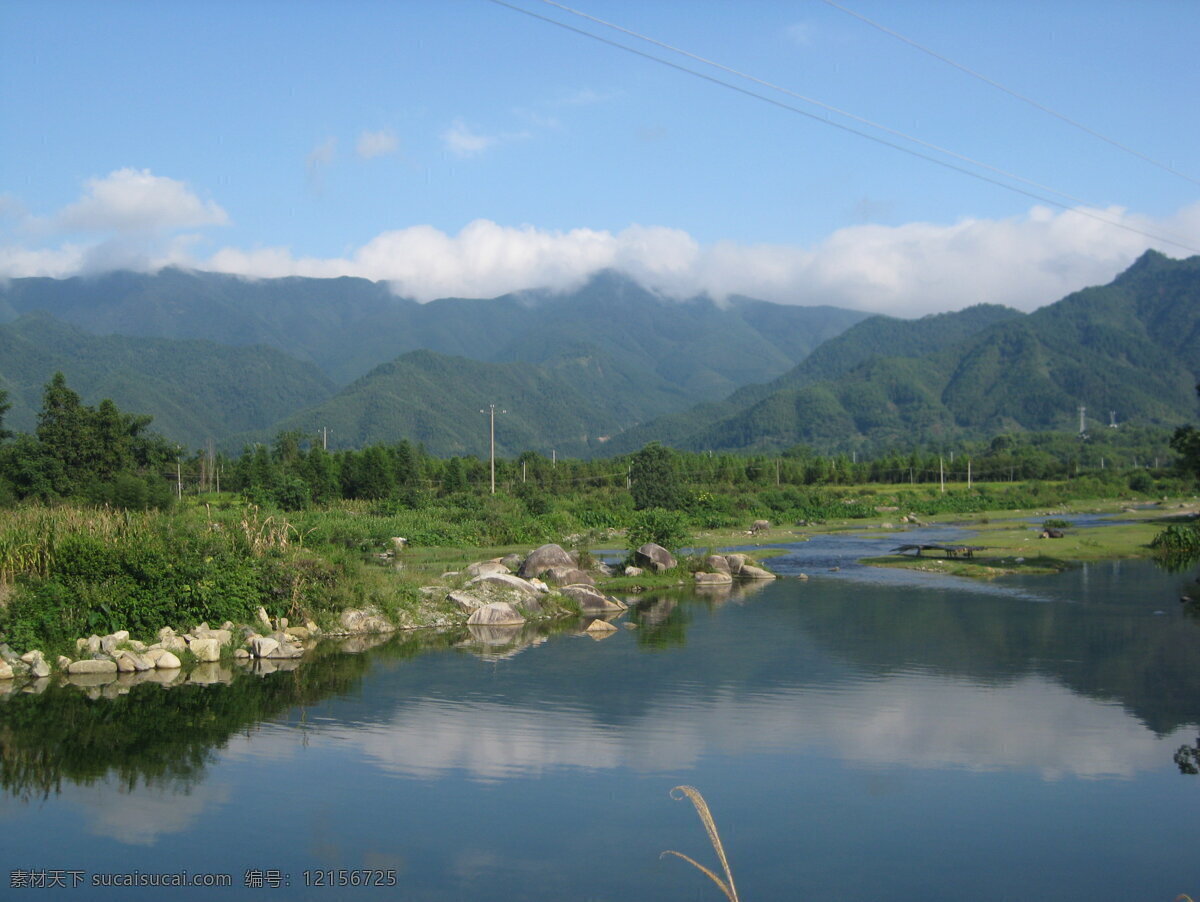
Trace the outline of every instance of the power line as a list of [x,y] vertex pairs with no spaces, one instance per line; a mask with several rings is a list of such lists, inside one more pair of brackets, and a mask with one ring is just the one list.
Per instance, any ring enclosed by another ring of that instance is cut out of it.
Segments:
[[828,5],[858,19],[868,25],[911,46],[916,49],[1033,107],[1125,152],[1194,184],[1200,185],[1200,180],[1178,170],[1085,125],[958,62],[910,38],[832,0],[821,0]]
[[[495,4],[618,49],[808,118],[820,123],[858,136],[890,148],[1072,213],[1195,253],[1200,253],[1200,249],[1185,242],[1146,231],[1087,209],[1072,206],[1054,199],[904,146],[845,124],[822,117],[796,106],[706,73],[688,67],[502,0],[488,0]],[[715,62],[549,0],[540,0],[544,3],[751,81],[876,129],[1005,177],[1083,204],[1088,202],[1006,171],[870,121]]]

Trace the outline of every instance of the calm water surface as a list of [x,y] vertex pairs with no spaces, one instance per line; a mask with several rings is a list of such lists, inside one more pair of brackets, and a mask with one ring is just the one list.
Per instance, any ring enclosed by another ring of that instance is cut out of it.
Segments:
[[[1200,777],[1181,774],[1172,755],[1195,742],[1200,721],[1200,623],[1183,615],[1177,600],[1190,575],[1165,573],[1146,561],[1094,564],[1066,574],[976,584],[938,576],[857,568],[852,559],[894,539],[830,537],[792,546],[772,566],[810,580],[785,579],[732,597],[678,592],[645,597],[626,619],[639,625],[598,641],[573,631],[398,639],[359,654],[322,653],[292,672],[239,676],[230,684],[135,687],[113,699],[65,686],[0,698],[0,813],[4,817],[3,888],[13,898],[717,900],[717,889],[666,848],[717,866],[690,805],[669,799],[670,787],[687,782],[705,793],[721,830],[742,898],[752,900],[1171,900],[1183,892],[1200,898],[1200,865],[1195,846]],[[230,874],[228,888],[23,890],[11,888],[12,872],[53,869],[96,874],[133,871]],[[305,873],[339,868],[395,871],[395,888],[306,886]]]

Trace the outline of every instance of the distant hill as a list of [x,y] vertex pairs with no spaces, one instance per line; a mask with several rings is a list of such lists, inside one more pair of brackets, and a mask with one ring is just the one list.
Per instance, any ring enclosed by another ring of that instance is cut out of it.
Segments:
[[982,436],[1009,430],[1071,430],[1077,422],[1078,406],[1085,406],[1094,425],[1107,424],[1110,410],[1123,422],[1172,426],[1194,416],[1194,385],[1200,377],[1200,257],[1179,261],[1149,251],[1108,286],[1085,289],[1028,315],[988,305],[908,322],[872,317],[828,342],[794,368],[767,385],[745,387],[723,401],[641,425],[614,440],[609,447],[619,452],[655,439],[694,450],[781,449],[801,442],[827,450],[921,444],[963,435]]
[[330,447],[357,447],[370,443],[393,442],[403,438],[422,443],[427,451],[438,456],[463,455],[487,456],[489,443],[488,418],[480,413],[495,403],[497,455],[514,456],[525,450],[584,457],[602,449],[606,439],[662,402],[655,393],[669,396],[672,387],[660,380],[652,387],[627,384],[624,375],[606,367],[595,357],[578,348],[576,353],[540,364],[480,362],[424,350],[411,352],[377,368],[321,404],[290,415],[272,426],[270,434],[283,430],[299,430],[310,434],[328,426]]
[[265,344],[317,365],[337,384],[344,385],[407,352],[422,349],[484,361],[541,363],[561,355],[562,349],[584,345],[633,378],[649,373],[680,389],[683,403],[722,398],[744,383],[765,381],[787,370],[818,345],[862,319],[866,314],[829,307],[784,306],[739,297],[722,306],[705,297],[679,302],[660,297],[620,274],[603,271],[572,292],[528,291],[491,299],[446,298],[422,304],[393,295],[385,284],[352,278],[322,279],[298,278],[256,279],[167,268],[155,274],[120,272],[61,280],[42,278],[12,279],[0,286],[0,321],[40,310],[95,334],[208,340],[231,345]]
[[124,411],[154,415],[151,429],[194,450],[211,438],[218,441],[233,433],[264,429],[295,409],[318,403],[333,394],[335,385],[312,364],[299,362],[273,348],[258,346],[229,347],[206,341],[94,336],[45,314],[27,314],[0,327],[0,386],[8,391],[13,408],[5,417],[5,427],[32,432],[42,403],[43,388],[57,370],[63,372],[69,384],[88,405],[109,397]]
[[[720,402],[713,402],[644,423],[617,437],[611,447],[622,452],[635,450],[650,441],[661,441],[679,448],[711,447],[703,443],[719,440],[706,434],[715,427],[728,431],[719,441],[732,443],[733,447],[755,447],[762,443],[759,433],[770,423],[769,432],[786,435],[789,429],[798,429],[795,418],[822,415],[833,417],[828,422],[813,424],[811,442],[819,435],[832,440],[855,431],[844,419],[828,388],[808,394],[797,412],[786,411],[789,401],[802,386],[838,379],[866,361],[887,355],[919,356],[951,347],[996,324],[1024,316],[1018,311],[997,305],[976,305],[957,312],[930,315],[912,321],[879,315],[868,317],[817,348],[797,366],[768,383],[746,385]],[[748,419],[742,415],[753,409],[754,413]],[[730,420],[729,426],[716,426]]]

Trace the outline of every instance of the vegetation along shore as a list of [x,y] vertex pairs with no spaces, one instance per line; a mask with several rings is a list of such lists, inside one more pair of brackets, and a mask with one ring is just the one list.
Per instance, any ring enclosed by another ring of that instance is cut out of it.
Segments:
[[[496,492],[483,462],[473,458],[436,458],[406,442],[330,454],[313,438],[287,433],[228,462],[219,492],[220,463],[210,460],[185,494],[180,464],[172,486],[163,474],[172,447],[146,429],[149,419],[124,413],[109,402],[85,406],[59,373],[46,387],[37,431],[0,444],[0,677],[167,670],[201,662],[297,659],[320,638],[422,628],[505,627],[531,619],[608,618],[626,607],[615,594],[682,584],[716,587],[773,575],[757,564],[782,545],[834,530],[895,532],[895,552],[869,563],[983,577],[1023,571],[1057,571],[1084,560],[1154,554],[1186,561],[1200,549],[1195,480],[1200,471],[1195,428],[1182,427],[1164,441],[1175,454],[1170,468],[1108,466],[1082,471],[1080,452],[1056,456],[1054,436],[1000,437],[985,446],[965,446],[956,454],[891,454],[870,461],[822,456],[801,447],[773,457],[679,453],[654,442],[627,456],[604,460],[550,459],[531,453],[498,464]],[[955,538],[906,539],[909,530],[953,525]],[[759,545],[756,558],[717,552]],[[1092,526],[1098,515],[1118,516],[1120,525]]]

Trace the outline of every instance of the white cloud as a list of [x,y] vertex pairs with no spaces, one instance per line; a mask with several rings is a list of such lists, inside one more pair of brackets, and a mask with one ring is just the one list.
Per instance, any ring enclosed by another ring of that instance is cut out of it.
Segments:
[[465,158],[479,155],[499,141],[498,137],[485,135],[472,130],[462,118],[456,118],[448,129],[443,132],[441,137],[444,145],[454,155]]
[[[663,295],[682,298],[706,292],[719,299],[736,293],[782,303],[823,304],[909,316],[962,308],[985,301],[1030,310],[1084,287],[1109,281],[1149,246],[1179,258],[1187,251],[1075,212],[1035,207],[1024,215],[1005,219],[965,219],[952,224],[856,225],[840,229],[815,246],[744,244],[729,239],[704,246],[687,232],[666,227],[634,225],[617,232],[583,228],[561,231],[475,220],[454,235],[424,224],[386,231],[338,257],[295,257],[287,247],[225,247],[205,258],[194,247],[198,235],[169,235],[166,228],[227,222],[223,209],[199,200],[180,182],[128,169],[88,182],[82,198],[49,223],[82,220],[110,227],[92,242],[36,247],[22,240],[0,244],[0,276],[67,275],[80,271],[130,267],[149,270],[172,264],[258,277],[352,275],[391,283],[396,293],[424,301],[447,296],[489,297],[530,288],[570,290],[601,268],[617,269]],[[1157,221],[1116,208],[1088,213],[1200,247],[1200,203]],[[309,156],[320,165],[333,158],[337,142],[329,138]],[[18,201],[8,198],[6,208],[18,211]]]
[[385,129],[377,131],[364,131],[360,133],[356,146],[356,152],[362,159],[370,159],[395,153],[399,147],[398,137],[391,131]]
[[83,196],[60,213],[56,221],[57,227],[69,231],[124,232],[154,231],[228,224],[228,217],[224,210],[214,202],[201,200],[185,183],[151,173],[148,169],[140,170],[125,168],[113,172],[102,178],[93,178],[86,181]]
[[900,765],[908,768],[1037,773],[1042,779],[1121,779],[1161,767],[1164,753],[1188,735],[1183,729],[1168,737],[1157,737],[1119,707],[1082,697],[1042,676],[1023,677],[1001,687],[931,675],[898,675],[884,682],[864,681],[851,687],[783,689],[747,697],[728,689],[686,707],[653,705],[616,732],[582,709],[503,705],[490,702],[420,700],[404,705],[390,721],[368,731],[331,728],[313,741],[337,746],[358,745],[381,769],[425,779],[460,771],[485,781],[534,776],[556,769],[613,770],[626,767],[645,772],[679,772],[715,753],[743,756],[808,749],[862,766]]
[[[345,258],[293,258],[285,248],[222,251],[197,266],[258,276],[347,274],[391,282],[398,293],[423,300],[452,295],[487,297],[527,288],[569,289],[601,268],[613,268],[668,296],[685,297],[706,292],[719,299],[737,293],[783,303],[824,304],[911,316],[989,302],[1030,310],[1086,286],[1107,282],[1155,241],[1078,214],[1035,208],[1025,216],[1002,220],[971,219],[948,225],[913,223],[900,226],[859,225],[838,230],[813,249],[781,245],[747,245],[728,240],[704,247],[683,230],[635,225],[618,232],[584,229],[561,232],[475,221],[454,236],[424,225],[382,233]],[[1173,234],[1200,246],[1200,203],[1156,223],[1115,209],[1102,214],[1147,230]],[[1159,243],[1168,255],[1181,256],[1179,249]]]

